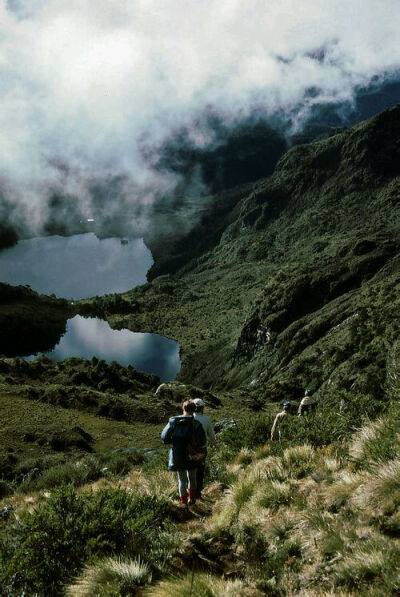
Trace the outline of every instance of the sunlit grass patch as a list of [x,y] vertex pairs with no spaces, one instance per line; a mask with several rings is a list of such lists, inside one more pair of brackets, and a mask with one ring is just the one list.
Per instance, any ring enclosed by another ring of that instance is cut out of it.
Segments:
[[288,483],[284,483],[277,481],[272,481],[262,486],[261,496],[258,501],[258,505],[262,508],[269,508],[274,511],[278,510],[281,507],[287,507],[292,503],[294,495],[294,489],[292,485]]
[[252,452],[249,448],[243,446],[235,458],[234,461],[235,464],[241,464],[239,465],[246,464],[250,464],[250,461],[251,463],[253,457]]
[[349,455],[359,467],[370,469],[374,464],[381,465],[400,456],[400,446],[399,419],[386,417],[377,420],[367,425],[354,435],[349,450]]
[[298,478],[304,477],[312,471],[314,467],[315,451],[311,446],[305,445],[288,448],[283,452],[283,459],[284,465],[287,469],[289,475]]
[[117,595],[135,595],[137,587],[147,584],[151,579],[151,573],[147,565],[137,560],[132,560],[117,558],[107,558],[109,559],[99,561],[95,564],[86,567],[75,583],[66,588],[65,594],[69,597],[109,597]]
[[245,480],[240,480],[232,486],[231,490],[232,496],[232,501],[235,508],[238,513],[242,508],[250,499],[253,495],[255,490],[255,484],[253,480],[247,480],[243,479]]
[[245,474],[247,478],[252,479],[258,482],[262,480],[271,480],[284,481],[288,475],[287,469],[284,464],[281,458],[274,456],[271,456],[257,461],[247,469],[244,474]]
[[367,476],[364,481],[355,492],[353,499],[354,503],[361,508],[368,508],[372,509],[372,513],[377,512],[393,514],[400,506],[400,459],[396,459],[380,467],[376,467],[374,471]]
[[257,460],[264,459],[270,455],[271,451],[271,446],[269,443],[261,446],[255,449],[253,456],[254,460]]
[[198,573],[189,574],[183,578],[176,578],[164,581],[157,586],[148,589],[143,593],[147,597],[240,597],[261,596],[262,592],[249,588],[243,581],[237,580],[227,580],[206,574]]
[[326,505],[328,508],[338,510],[348,503],[355,490],[359,487],[362,482],[362,478],[359,474],[351,473],[347,471],[343,471],[336,481],[323,489],[323,494]]
[[377,582],[379,586],[382,582],[393,581],[396,574],[398,574],[398,564],[400,556],[400,547],[393,542],[380,537],[368,539],[366,542],[357,544],[338,564],[334,572],[334,577],[336,585],[343,585],[351,589],[356,588],[360,590],[364,585],[367,589],[371,583]]

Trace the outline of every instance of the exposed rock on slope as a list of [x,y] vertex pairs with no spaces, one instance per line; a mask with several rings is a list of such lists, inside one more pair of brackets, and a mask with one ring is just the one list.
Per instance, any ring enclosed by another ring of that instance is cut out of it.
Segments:
[[180,379],[206,386],[221,387],[252,383],[256,392],[274,397],[299,396],[306,386],[315,391],[328,385],[381,394],[386,356],[398,333],[400,236],[398,207],[400,183],[400,110],[399,106],[351,129],[338,130],[308,145],[297,146],[282,157],[273,176],[229,195],[226,203],[215,197],[216,217],[207,216],[187,238],[178,242],[154,268],[153,275],[161,274],[151,282],[124,295],[124,301],[132,305],[131,313],[109,315],[111,323],[172,336],[180,341],[182,348],[182,368]]

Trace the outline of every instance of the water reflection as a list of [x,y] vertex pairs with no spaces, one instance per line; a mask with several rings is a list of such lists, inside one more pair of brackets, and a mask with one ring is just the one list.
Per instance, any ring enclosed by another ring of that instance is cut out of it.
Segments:
[[[135,333],[125,329],[121,330],[112,330],[107,322],[96,318],[84,318],[78,315],[67,321],[66,333],[61,337],[60,341],[52,351],[39,354],[45,354],[56,362],[72,356],[91,359],[93,356],[110,362],[114,360],[125,366],[131,365],[139,370],[158,375],[162,381],[169,381],[175,378],[180,369],[179,344],[174,341],[155,334],[145,333]],[[30,355],[27,360],[33,360],[37,355]]]
[[150,251],[141,239],[132,240],[125,244],[116,238],[98,239],[92,232],[69,237],[53,236],[19,241],[17,245],[0,252],[0,281],[15,285],[29,285],[36,291],[46,294],[55,294],[59,297],[79,299],[109,293],[123,292],[146,282],[146,273],[154,262]]

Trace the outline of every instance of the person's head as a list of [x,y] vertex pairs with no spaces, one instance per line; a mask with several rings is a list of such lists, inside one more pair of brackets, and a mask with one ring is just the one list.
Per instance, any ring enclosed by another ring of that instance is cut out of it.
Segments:
[[192,415],[196,410],[196,406],[193,401],[189,400],[187,400],[183,402],[182,409],[183,413],[186,414]]
[[196,398],[192,400],[196,407],[196,412],[198,412],[202,413],[204,409],[205,404],[203,400],[200,398]]
[[289,411],[291,406],[291,402],[290,401],[287,401],[283,402],[282,406],[284,411]]

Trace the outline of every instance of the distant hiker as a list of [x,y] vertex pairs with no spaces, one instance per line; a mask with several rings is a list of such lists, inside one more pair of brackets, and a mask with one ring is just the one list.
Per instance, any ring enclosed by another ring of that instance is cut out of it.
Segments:
[[304,396],[301,400],[298,409],[298,416],[302,416],[308,414],[311,410],[313,401],[307,389]]
[[276,415],[271,431],[271,440],[275,440],[277,439],[281,440],[282,432],[282,427],[287,419],[291,404],[289,401],[283,402],[283,410]]
[[169,470],[177,472],[179,487],[180,505],[185,506],[195,503],[196,499],[196,469],[198,465],[198,460],[203,458],[206,441],[206,436],[202,424],[194,419],[193,415],[196,409],[195,404],[191,401],[185,401],[182,406],[183,414],[170,418],[168,423],[162,431],[161,438],[165,444],[173,444],[169,454],[169,459],[168,466]]
[[[206,445],[210,445],[214,446],[216,442],[214,427],[211,417],[204,415],[204,409],[205,403],[201,398],[197,398],[192,401],[196,406],[196,411],[194,414],[194,418],[202,424],[206,437]],[[199,462],[197,468],[197,498],[201,498],[201,494],[203,489],[205,466],[205,461],[207,454],[207,448],[204,455],[204,460]]]

